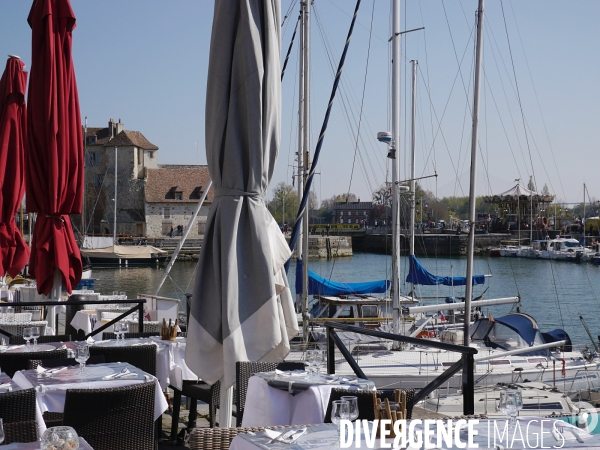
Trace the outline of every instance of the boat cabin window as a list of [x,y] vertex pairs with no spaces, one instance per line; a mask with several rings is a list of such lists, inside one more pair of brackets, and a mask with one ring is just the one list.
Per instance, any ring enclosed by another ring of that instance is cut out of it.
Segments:
[[510,363],[510,361],[508,360],[493,360],[493,359],[489,361],[490,365],[509,365]]
[[546,363],[546,359],[544,358],[528,358],[528,363]]
[[575,248],[580,247],[580,243],[576,241],[566,241],[564,243],[567,248]]
[[364,305],[362,306],[361,307],[361,313],[363,318],[379,318],[378,307],[377,305]]

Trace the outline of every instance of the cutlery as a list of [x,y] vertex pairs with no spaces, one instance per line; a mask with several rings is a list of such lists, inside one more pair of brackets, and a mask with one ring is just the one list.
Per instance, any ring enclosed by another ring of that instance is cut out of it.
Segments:
[[121,371],[121,372],[109,375],[103,377],[103,380],[110,380],[115,378],[123,374],[128,373],[128,369],[127,368],[123,368]]

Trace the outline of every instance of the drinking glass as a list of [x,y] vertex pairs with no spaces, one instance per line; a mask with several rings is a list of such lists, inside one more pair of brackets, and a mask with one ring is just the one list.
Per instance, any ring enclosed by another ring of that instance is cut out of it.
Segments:
[[35,351],[37,348],[37,340],[40,336],[40,328],[38,327],[31,327],[31,336],[34,340],[34,344],[33,345]]
[[3,420],[4,419],[0,418],[0,443],[2,443],[4,441],[5,437],[3,426]]
[[315,350],[314,359],[314,365],[316,368],[316,378],[320,377],[320,371],[321,367],[325,364],[326,360],[325,352],[321,350]]
[[7,312],[7,321],[10,322],[14,322],[15,318],[14,307],[10,307],[10,306],[6,308]]
[[331,421],[337,425],[338,437],[336,444],[336,448],[339,448],[340,438],[341,433],[340,426],[341,420],[349,420],[350,415],[349,412],[349,405],[347,401],[339,400],[332,402]]
[[89,357],[89,348],[87,344],[86,343],[82,343],[76,347],[75,352],[76,354],[75,359],[80,365],[80,375],[84,376],[85,364],[85,363]]
[[308,375],[309,378],[312,378],[313,374],[312,366],[313,368],[315,364],[315,350],[308,350],[307,349],[304,363],[307,367]]
[[[499,410],[505,413],[509,422],[509,429],[512,429],[514,427],[516,420],[516,411],[519,409],[517,405],[517,393],[518,391],[509,389],[500,391],[500,398],[499,402],[498,409]],[[520,402],[522,408],[522,396],[520,392],[519,392]]]
[[342,396],[341,399],[343,401],[347,401],[349,405],[349,420],[353,421],[357,419],[359,415],[358,404],[358,398],[355,396]]
[[28,351],[30,347],[30,339],[32,339],[32,329],[29,327],[23,329],[23,337],[26,341],[26,347]]

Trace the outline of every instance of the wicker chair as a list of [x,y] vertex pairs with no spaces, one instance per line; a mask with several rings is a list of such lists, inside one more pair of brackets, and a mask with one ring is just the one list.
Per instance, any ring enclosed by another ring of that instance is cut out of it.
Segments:
[[[324,423],[331,423],[331,418],[332,402],[336,400],[340,400],[342,396],[357,396],[359,415],[358,420],[374,420],[373,391],[361,390],[352,390],[335,388],[331,390],[328,405],[324,420]],[[414,389],[403,389],[407,395],[407,419],[410,420],[412,415],[413,401],[415,392]],[[377,390],[377,397],[394,401],[394,389]]]
[[16,442],[21,443],[36,442],[38,439],[38,428],[35,420],[28,420],[30,421],[25,421],[9,423],[4,423],[4,427],[5,438],[2,445],[8,444]]
[[149,382],[124,387],[101,389],[74,389],[66,391],[63,425],[72,427],[96,450],[155,450],[154,430],[155,382]]
[[6,324],[7,323],[0,324],[0,329],[1,329],[14,336],[22,336],[24,328],[33,327],[39,327],[40,332],[40,336],[45,335],[45,331],[47,326],[47,321],[28,321],[30,322],[25,322]]
[[0,416],[2,418],[5,425],[11,423],[32,421],[36,421],[36,393],[34,388],[19,390],[3,393],[0,394]]
[[249,379],[254,373],[261,372],[272,371],[276,369],[283,370],[289,370],[304,369],[304,363],[299,361],[292,361],[279,363],[267,362],[253,362],[241,361],[236,363],[236,390],[235,394],[236,414],[236,426],[241,427],[246,399]]
[[100,346],[92,346],[89,348],[90,356],[103,355],[106,363],[117,362],[126,362],[152,375],[156,376],[156,363],[157,353],[155,344],[144,345],[128,347],[126,346],[108,347]]
[[251,432],[256,433],[266,429],[275,430],[280,430],[304,427],[310,427],[310,425],[294,425],[292,426],[279,426],[257,427],[233,428],[196,428],[190,433],[187,445],[191,450],[228,450],[233,439],[239,434]]
[[[42,335],[37,340],[38,343],[51,343],[64,342],[68,342],[72,341],[72,335],[47,335],[49,336]],[[11,336],[10,339],[10,345],[21,345],[26,343],[25,339],[21,336]]]
[[[131,332],[127,332],[129,333],[124,333],[124,338],[147,338],[155,336],[160,336],[160,332],[145,332],[141,333]],[[103,335],[103,340],[117,339],[116,338],[116,334],[113,332],[104,332]]]
[[21,370],[26,370],[29,365],[29,360],[50,359],[63,359],[67,358],[67,349],[56,349],[58,350],[19,353],[12,353],[8,352],[0,353],[0,366],[7,375],[12,378],[15,372]]

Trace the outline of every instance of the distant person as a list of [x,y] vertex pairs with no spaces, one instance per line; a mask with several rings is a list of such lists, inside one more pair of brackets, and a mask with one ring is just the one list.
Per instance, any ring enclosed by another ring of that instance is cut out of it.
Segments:
[[170,233],[171,234],[169,234],[171,238],[174,237],[174,230],[172,226],[171,225]]

